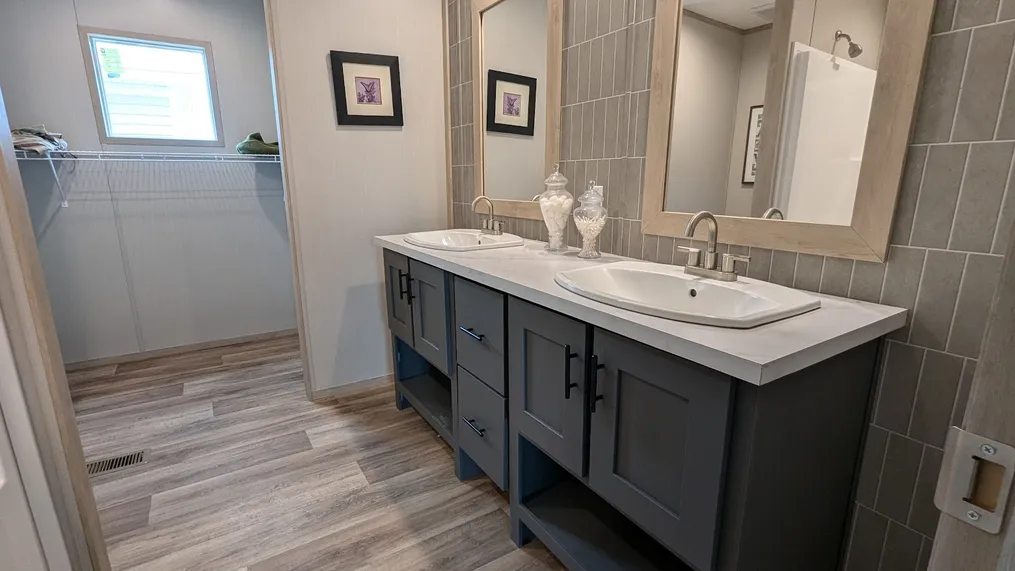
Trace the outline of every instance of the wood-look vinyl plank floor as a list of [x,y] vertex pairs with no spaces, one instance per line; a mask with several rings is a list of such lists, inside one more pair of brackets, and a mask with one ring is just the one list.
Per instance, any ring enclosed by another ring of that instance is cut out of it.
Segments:
[[507,500],[486,478],[462,483],[454,477],[451,451],[414,411],[396,411],[391,385],[372,386],[320,404],[306,400],[297,338],[288,336],[75,371],[68,374],[83,445],[88,459],[149,448],[147,464],[93,477],[92,482],[114,571],[397,571],[557,571],[563,568],[540,543],[517,550],[509,539]]

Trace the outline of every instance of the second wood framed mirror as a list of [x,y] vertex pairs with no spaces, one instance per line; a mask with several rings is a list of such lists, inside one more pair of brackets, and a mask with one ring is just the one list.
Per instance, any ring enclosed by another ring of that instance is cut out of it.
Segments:
[[720,242],[872,261],[884,261],[908,146],[934,8],[934,0],[779,0],[756,9],[736,0],[657,0],[646,165],[642,204],[643,232],[656,235],[683,236],[686,223],[695,212],[707,209],[718,216]]
[[543,190],[543,181],[552,169],[559,154],[564,0],[472,0],[472,47],[473,87],[475,170],[476,195],[486,195],[493,202],[497,215],[536,220],[542,219],[538,204],[530,200]]

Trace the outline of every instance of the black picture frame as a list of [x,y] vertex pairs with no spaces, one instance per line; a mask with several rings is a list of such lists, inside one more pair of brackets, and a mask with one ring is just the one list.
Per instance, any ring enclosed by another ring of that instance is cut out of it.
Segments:
[[[404,126],[400,79],[399,58],[395,56],[337,51],[330,51],[334,94],[336,103],[338,125],[371,126]],[[344,67],[344,63],[350,63],[381,66],[387,66],[390,71],[390,75],[392,99],[392,116],[374,116],[350,114],[349,103],[346,99]]]
[[[750,107],[748,115],[748,122],[745,145],[744,162],[741,171],[742,176],[741,181],[741,185],[755,185],[756,171],[758,159],[757,155],[760,151],[758,144],[760,136],[760,124],[756,130],[755,125],[756,120],[763,122],[763,115],[764,105],[754,105]],[[754,160],[755,172],[754,176],[749,175],[749,167]],[[755,144],[752,150],[752,138]]]
[[[488,131],[527,136],[534,136],[535,128],[537,78],[524,76],[490,69],[488,73],[487,81],[486,114],[486,127]],[[498,81],[526,85],[529,89],[528,114],[527,127],[503,124],[496,121],[496,111],[497,99],[496,94]]]

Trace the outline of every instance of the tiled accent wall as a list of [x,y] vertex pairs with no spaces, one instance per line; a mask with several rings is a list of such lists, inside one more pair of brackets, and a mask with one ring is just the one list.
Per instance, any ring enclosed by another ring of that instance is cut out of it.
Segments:
[[[846,571],[925,570],[939,514],[933,505],[933,488],[940,466],[947,427],[961,422],[992,298],[1015,215],[1015,164],[1015,74],[1012,55],[1015,44],[1015,0],[938,0],[921,97],[886,264],[864,262],[730,245],[730,250],[751,255],[747,275],[792,287],[909,308],[909,324],[886,340],[876,402],[859,476],[855,516],[851,526]],[[600,242],[607,252],[666,263],[681,259],[673,250],[685,240],[642,234],[640,218],[649,92],[647,88],[656,0],[566,0],[561,162],[574,190],[591,178],[605,185],[609,219]],[[451,46],[453,126],[468,134],[473,118],[467,71],[455,71],[471,63],[468,0],[449,2],[452,23]],[[477,226],[468,206],[475,190],[471,177],[459,178],[458,172],[474,172],[470,143],[461,141],[453,151],[455,226]],[[509,231],[531,238],[540,238],[541,222],[508,219]]]

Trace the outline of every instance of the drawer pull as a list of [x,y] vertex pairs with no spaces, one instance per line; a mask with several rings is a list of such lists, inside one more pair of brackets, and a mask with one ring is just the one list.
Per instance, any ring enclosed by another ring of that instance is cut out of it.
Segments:
[[591,392],[592,396],[590,405],[591,413],[596,413],[596,401],[604,400],[604,396],[598,393],[598,383],[599,371],[605,368],[605,365],[599,364],[597,355],[592,355],[592,367]]
[[471,337],[477,341],[481,342],[485,339],[485,335],[475,333],[473,328],[467,328],[460,325],[459,330]]
[[474,424],[476,419],[469,419],[465,417],[462,417],[462,420],[475,432],[481,437],[484,437],[486,429],[479,428]]
[[565,344],[564,351],[566,356],[564,380],[565,388],[564,394],[566,400],[570,399],[571,389],[578,387],[578,383],[571,383],[571,361],[574,359],[579,357],[578,353],[572,353],[570,344]]

